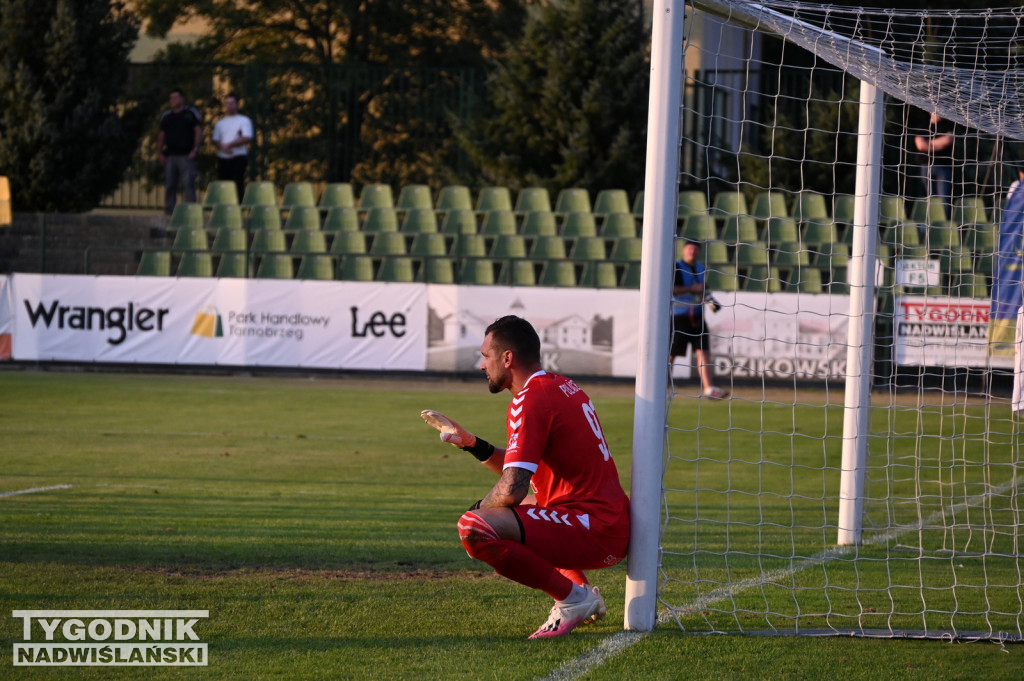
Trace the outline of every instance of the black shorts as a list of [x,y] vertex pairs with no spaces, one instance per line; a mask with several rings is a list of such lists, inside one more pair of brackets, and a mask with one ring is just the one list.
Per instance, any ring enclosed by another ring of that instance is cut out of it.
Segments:
[[672,320],[672,332],[669,355],[673,357],[686,355],[688,346],[694,349],[707,352],[709,344],[709,336],[703,314],[694,316],[692,320],[688,315],[682,315],[674,316]]

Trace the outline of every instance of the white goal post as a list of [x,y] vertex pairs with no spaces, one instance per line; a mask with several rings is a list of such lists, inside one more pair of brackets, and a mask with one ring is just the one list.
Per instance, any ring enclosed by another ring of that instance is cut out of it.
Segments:
[[[640,324],[631,484],[632,528],[626,587],[625,628],[645,631],[672,620],[685,631],[800,633],[1024,641],[1024,491],[1024,437],[1005,390],[1012,361],[998,339],[1015,321],[990,319],[990,299],[1020,295],[1020,249],[999,248],[1024,219],[1006,202],[1010,184],[1024,169],[1024,24],[1024,8],[933,12],[742,0],[656,0],[653,8],[647,169],[645,178]],[[722,310],[706,312],[714,379],[733,391],[732,400],[712,401],[703,396],[693,355],[668,363],[673,273],[686,241],[701,244],[701,264]]]

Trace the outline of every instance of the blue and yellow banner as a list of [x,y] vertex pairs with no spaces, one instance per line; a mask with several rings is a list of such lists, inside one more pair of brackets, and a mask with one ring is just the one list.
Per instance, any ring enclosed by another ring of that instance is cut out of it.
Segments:
[[1000,224],[998,244],[994,262],[990,325],[990,354],[994,356],[1014,357],[1015,331],[1018,310],[1024,303],[1024,288],[1021,283],[1024,272],[1024,187],[1014,192],[1007,201]]

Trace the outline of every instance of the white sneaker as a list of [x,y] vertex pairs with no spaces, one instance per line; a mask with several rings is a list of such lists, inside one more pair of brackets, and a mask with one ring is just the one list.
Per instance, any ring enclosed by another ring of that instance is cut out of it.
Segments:
[[724,391],[716,387],[710,387],[704,391],[704,396],[710,399],[715,400],[722,400],[726,399],[729,395],[729,391]]
[[587,594],[583,600],[577,603],[568,604],[560,601],[556,601],[549,614],[548,620],[535,632],[529,637],[529,639],[564,636],[580,625],[592,623],[605,618],[606,614],[606,607],[597,587],[586,586]]

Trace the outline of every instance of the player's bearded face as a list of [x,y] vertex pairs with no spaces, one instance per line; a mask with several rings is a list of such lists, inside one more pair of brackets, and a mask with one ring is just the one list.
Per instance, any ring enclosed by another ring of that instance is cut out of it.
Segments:
[[510,377],[502,361],[504,353],[498,352],[491,342],[491,337],[489,334],[485,339],[480,351],[482,356],[479,368],[484,371],[488,380],[488,388],[491,393],[496,394],[506,389],[510,383]]

